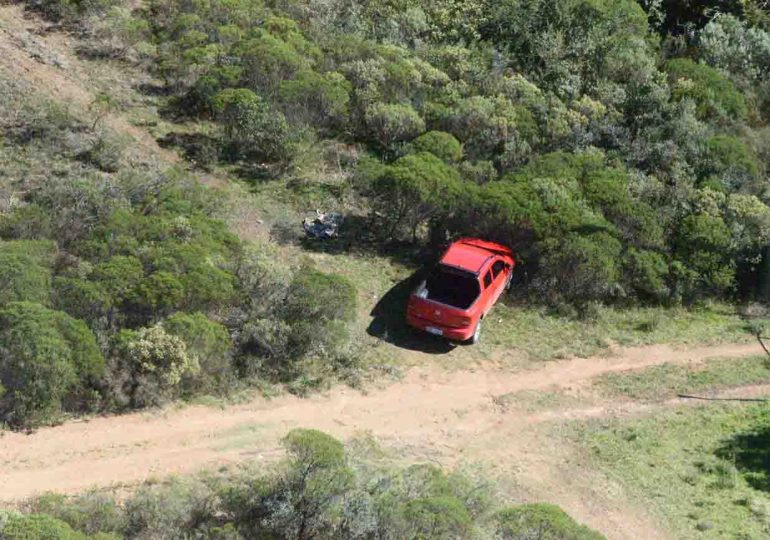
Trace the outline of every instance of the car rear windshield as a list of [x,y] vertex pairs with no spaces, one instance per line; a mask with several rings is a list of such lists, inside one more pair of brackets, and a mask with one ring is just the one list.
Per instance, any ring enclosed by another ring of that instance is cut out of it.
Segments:
[[442,265],[437,265],[431,272],[426,280],[427,298],[431,300],[462,309],[468,309],[480,294],[480,288],[477,277],[467,272]]

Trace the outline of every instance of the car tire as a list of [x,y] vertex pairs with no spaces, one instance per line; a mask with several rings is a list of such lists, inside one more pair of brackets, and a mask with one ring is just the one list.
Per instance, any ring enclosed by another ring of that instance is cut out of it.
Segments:
[[480,319],[475,328],[474,333],[468,340],[467,343],[472,345],[478,343],[480,339],[481,325],[481,321]]

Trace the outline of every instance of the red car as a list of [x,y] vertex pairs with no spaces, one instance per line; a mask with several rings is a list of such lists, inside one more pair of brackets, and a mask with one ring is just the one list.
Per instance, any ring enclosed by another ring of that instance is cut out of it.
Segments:
[[509,287],[515,263],[511,249],[499,244],[478,239],[464,238],[453,243],[427,277],[410,296],[407,307],[407,321],[409,325],[432,334],[444,337],[452,341],[476,343],[479,339],[482,320],[505,290]]

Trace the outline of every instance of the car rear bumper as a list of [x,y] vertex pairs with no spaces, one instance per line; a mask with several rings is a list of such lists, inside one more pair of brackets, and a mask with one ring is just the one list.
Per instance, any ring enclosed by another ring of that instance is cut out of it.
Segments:
[[423,331],[428,332],[428,328],[436,328],[442,331],[442,337],[454,341],[465,341],[469,339],[473,336],[474,330],[473,326],[458,328],[452,328],[440,325],[436,323],[411,314],[407,313],[407,322],[410,326]]

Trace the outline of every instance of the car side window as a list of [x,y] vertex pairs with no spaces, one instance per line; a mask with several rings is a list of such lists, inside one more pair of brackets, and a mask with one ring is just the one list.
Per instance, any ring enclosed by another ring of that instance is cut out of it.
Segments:
[[493,264],[492,268],[493,276],[496,278],[502,271],[505,267],[505,262],[502,260],[498,260]]
[[490,286],[493,280],[492,275],[492,271],[490,270],[485,274],[484,279],[484,287],[486,288]]

